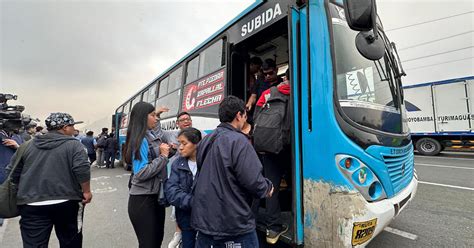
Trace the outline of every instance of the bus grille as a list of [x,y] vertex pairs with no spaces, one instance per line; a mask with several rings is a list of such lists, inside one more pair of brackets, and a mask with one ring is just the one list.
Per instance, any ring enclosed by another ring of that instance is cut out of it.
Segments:
[[396,194],[406,187],[410,182],[413,177],[414,161],[413,151],[409,149],[409,152],[402,154],[395,155],[389,154],[391,155],[384,154],[383,157],[385,164],[386,164],[393,188],[394,194]]

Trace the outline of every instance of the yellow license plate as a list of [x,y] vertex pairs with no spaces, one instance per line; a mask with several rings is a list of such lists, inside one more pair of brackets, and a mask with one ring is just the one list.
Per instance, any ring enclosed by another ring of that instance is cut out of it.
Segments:
[[362,222],[354,222],[352,236],[352,244],[353,246],[362,244],[369,240],[372,237],[376,227],[377,219],[373,219],[368,221]]

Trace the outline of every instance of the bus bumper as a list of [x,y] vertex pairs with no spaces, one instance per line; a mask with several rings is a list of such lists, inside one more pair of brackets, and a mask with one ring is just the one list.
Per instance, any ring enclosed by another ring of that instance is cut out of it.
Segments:
[[[391,198],[372,203],[367,203],[367,213],[363,216],[357,217],[354,221],[352,233],[352,245],[359,245],[364,246],[372,240],[376,236],[383,231],[385,227],[389,225],[392,220],[400,213],[415,196],[417,191],[418,181],[416,173],[412,180],[406,188],[401,191],[395,196]],[[375,225],[372,237],[362,243],[358,242],[358,238],[363,235],[364,228],[370,228],[370,225]]]

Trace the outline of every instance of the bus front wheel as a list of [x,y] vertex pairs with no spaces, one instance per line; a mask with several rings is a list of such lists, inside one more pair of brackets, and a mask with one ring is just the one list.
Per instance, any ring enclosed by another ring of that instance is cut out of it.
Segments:
[[420,154],[421,153],[422,155],[433,156],[434,156],[440,153],[442,149],[440,142],[432,138],[422,138],[416,142],[416,148]]

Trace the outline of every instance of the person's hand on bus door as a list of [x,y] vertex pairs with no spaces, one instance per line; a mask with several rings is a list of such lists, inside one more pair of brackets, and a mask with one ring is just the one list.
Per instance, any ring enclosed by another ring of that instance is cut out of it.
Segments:
[[257,97],[256,94],[251,94],[251,95],[248,101],[247,100],[246,109],[247,111],[251,111],[251,110],[253,106],[256,102],[257,99],[255,98]]
[[266,197],[269,198],[271,198],[273,194],[274,190],[274,186],[272,185],[271,189],[267,195]]
[[160,152],[160,156],[161,155],[165,157],[168,158],[170,150],[170,146],[169,145],[165,143],[161,143],[159,147]]
[[246,104],[246,109],[247,111],[251,111],[252,107],[253,104],[249,102]]

